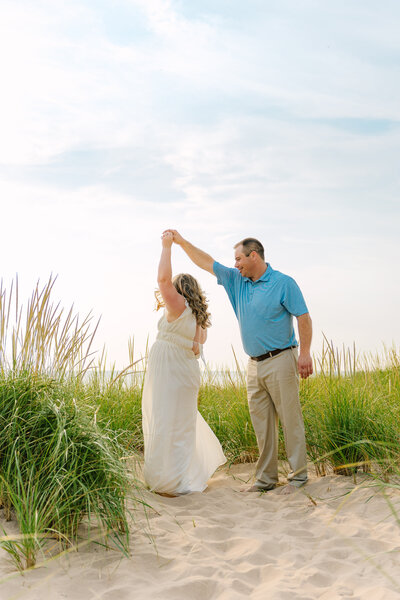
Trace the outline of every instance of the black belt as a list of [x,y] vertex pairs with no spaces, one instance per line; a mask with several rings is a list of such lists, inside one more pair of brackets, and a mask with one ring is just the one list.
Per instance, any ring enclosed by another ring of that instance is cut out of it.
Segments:
[[257,361],[261,361],[271,357],[275,356],[284,351],[288,349],[292,349],[298,346],[290,346],[290,347],[282,349],[276,349],[272,351],[270,351],[257,357],[249,357],[253,360]]

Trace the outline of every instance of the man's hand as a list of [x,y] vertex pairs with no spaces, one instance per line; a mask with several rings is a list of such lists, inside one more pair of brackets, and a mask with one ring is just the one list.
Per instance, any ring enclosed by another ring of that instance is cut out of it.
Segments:
[[213,269],[214,259],[209,255],[205,252],[194,246],[187,240],[182,237],[177,230],[171,229],[164,230],[164,234],[172,234],[173,238],[173,242],[181,246],[185,253],[187,254],[194,264],[203,269],[214,275],[215,275]]
[[313,372],[313,363],[310,354],[304,354],[300,353],[298,360],[298,368],[299,374],[302,379],[305,379],[309,377]]
[[168,229],[163,233],[171,233],[173,236],[173,242],[181,246],[184,241],[184,238],[181,236],[177,230],[169,229]]

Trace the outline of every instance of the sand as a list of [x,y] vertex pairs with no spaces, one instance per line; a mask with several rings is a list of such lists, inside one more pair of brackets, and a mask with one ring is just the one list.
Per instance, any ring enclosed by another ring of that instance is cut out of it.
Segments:
[[[16,573],[5,552],[0,549],[0,600],[7,600],[132,600],[232,600],[248,598],[256,600],[345,599],[389,600],[400,598],[400,526],[392,512],[388,500],[400,514],[400,490],[392,489],[387,492],[387,497],[360,477],[356,486],[351,478],[334,475],[318,478],[313,476],[305,488],[289,496],[281,496],[278,489],[266,494],[244,494],[239,491],[245,481],[250,481],[254,469],[253,465],[237,465],[229,469],[224,467],[214,475],[206,492],[175,498],[166,498],[145,492],[143,497],[155,510],[137,510],[132,528],[131,557],[127,558],[99,546],[83,545],[78,552],[71,552],[21,576]],[[6,524],[11,530],[16,524]]]

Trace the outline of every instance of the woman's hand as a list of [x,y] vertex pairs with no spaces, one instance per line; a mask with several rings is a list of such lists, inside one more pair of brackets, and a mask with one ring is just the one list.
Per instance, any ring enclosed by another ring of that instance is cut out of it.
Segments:
[[172,246],[173,240],[173,236],[172,232],[169,231],[165,231],[162,235],[161,237],[162,241],[162,246],[167,248]]

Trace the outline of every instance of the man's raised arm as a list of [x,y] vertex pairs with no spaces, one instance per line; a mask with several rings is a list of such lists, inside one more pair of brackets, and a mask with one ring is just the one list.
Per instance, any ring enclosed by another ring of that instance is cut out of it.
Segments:
[[189,242],[182,237],[176,230],[170,229],[165,230],[173,234],[173,242],[181,246],[182,248],[192,261],[195,264],[199,267],[209,272],[214,275],[213,266],[214,260],[211,256],[200,249],[194,246]]

